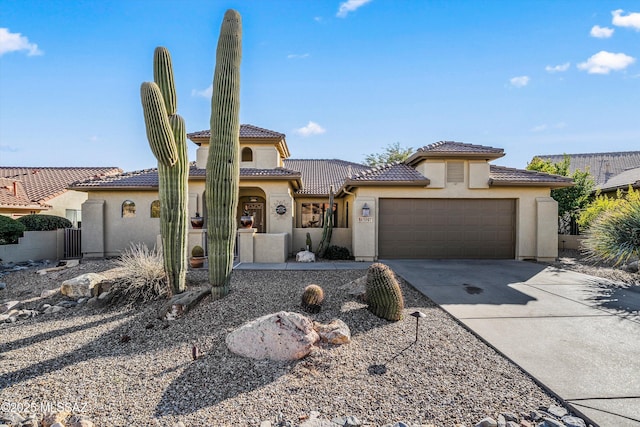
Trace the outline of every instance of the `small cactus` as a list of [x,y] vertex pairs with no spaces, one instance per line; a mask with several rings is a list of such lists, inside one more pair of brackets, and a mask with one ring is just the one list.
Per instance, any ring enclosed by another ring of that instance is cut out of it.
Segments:
[[304,310],[310,313],[318,313],[324,300],[324,291],[319,285],[311,284],[305,288],[301,298],[302,302],[302,306]]
[[392,270],[384,264],[380,263],[374,263],[368,268],[367,275],[365,297],[370,311],[377,316],[390,321],[397,321],[401,319],[403,314],[404,304],[402,292],[398,282]]
[[306,250],[312,252],[312,240],[309,232],[307,232],[306,235]]
[[192,257],[198,257],[196,258],[204,257],[204,251],[202,247],[198,245],[197,245],[192,248],[191,253]]

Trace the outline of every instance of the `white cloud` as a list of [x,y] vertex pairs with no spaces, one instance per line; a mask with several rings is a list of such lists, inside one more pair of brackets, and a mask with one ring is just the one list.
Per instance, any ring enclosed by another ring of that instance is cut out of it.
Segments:
[[323,20],[323,18],[321,16],[317,16],[313,18],[314,20],[314,21],[318,22],[322,22]]
[[315,135],[322,134],[326,132],[326,130],[318,124],[310,120],[307,125],[294,131],[295,133],[300,135],[304,137]]
[[338,11],[336,15],[337,17],[344,18],[348,15],[348,13],[356,10],[362,6],[370,2],[372,0],[348,0],[341,3]]
[[287,55],[287,58],[290,59],[302,59],[307,58],[311,55],[309,53],[305,53],[303,54],[291,54]]
[[0,28],[0,57],[6,53],[18,51],[27,51],[27,55],[30,56],[42,55],[43,51],[39,50],[37,44],[30,43],[27,37],[22,36],[20,33],[11,33],[8,28]]
[[212,83],[210,86],[202,90],[192,89],[191,94],[193,96],[197,97],[212,98],[213,87]]
[[624,69],[636,61],[636,59],[623,53],[613,53],[605,51],[601,51],[592,56],[585,62],[580,63],[577,65],[578,69],[586,71],[591,74],[609,74],[610,71],[619,71]]
[[613,25],[624,27],[630,27],[636,30],[640,31],[640,13],[636,12],[634,13],[630,13],[626,16],[622,16],[623,10],[619,9],[611,12],[613,17],[612,21]]
[[562,72],[567,71],[568,70],[570,66],[570,62],[566,62],[566,63],[558,65],[553,66],[547,65],[545,68],[546,71],[551,73]]
[[530,80],[531,79],[527,76],[518,76],[510,79],[510,83],[512,86],[520,88],[521,87],[527,86]]
[[596,26],[593,26],[590,32],[590,36],[597,38],[610,38],[613,34],[615,30],[611,28],[605,27],[601,27],[598,25],[594,25]]

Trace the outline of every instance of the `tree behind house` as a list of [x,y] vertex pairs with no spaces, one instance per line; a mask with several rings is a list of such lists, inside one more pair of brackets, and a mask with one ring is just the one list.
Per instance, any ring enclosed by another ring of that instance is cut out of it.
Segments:
[[372,167],[380,166],[385,164],[405,161],[413,152],[413,147],[401,147],[400,143],[396,142],[385,147],[384,152],[368,154],[365,158],[365,163]]

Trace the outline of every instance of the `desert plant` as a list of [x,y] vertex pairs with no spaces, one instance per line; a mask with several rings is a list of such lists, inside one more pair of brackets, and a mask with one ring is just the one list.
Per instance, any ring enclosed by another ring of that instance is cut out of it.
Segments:
[[327,249],[331,242],[332,232],[334,225],[333,221],[334,217],[334,213],[333,209],[334,203],[334,197],[333,186],[330,186],[329,201],[328,207],[326,211],[323,226],[323,230],[321,240],[318,246],[315,254],[319,257],[323,258]]
[[154,72],[154,82],[144,82],[141,87],[141,96],[148,141],[158,163],[160,211],[160,223],[164,265],[170,288],[173,293],[182,293],[186,288],[187,248],[187,211],[188,159],[185,124],[181,116],[176,113],[176,93],[170,54],[165,47],[157,47],[154,52],[153,66]]
[[330,245],[327,249],[324,256],[325,259],[334,260],[352,260],[353,258],[351,255],[349,250],[345,247],[338,246],[334,245]]
[[615,265],[620,265],[640,257],[640,199],[636,198],[622,204],[614,210],[606,211],[595,219],[588,230],[582,244],[589,259],[611,262]]
[[208,243],[209,279],[213,299],[218,299],[228,295],[237,228],[236,217],[239,193],[239,133],[240,127],[239,116],[241,47],[242,29],[240,14],[234,10],[227,10],[222,23],[216,53],[216,62],[213,82],[212,107],[210,123],[210,145],[206,169],[206,202],[209,209],[207,219]]
[[402,319],[404,304],[402,292],[399,284],[393,272],[387,265],[380,263],[374,263],[368,268],[365,289],[365,299],[368,305],[368,309],[375,315],[384,319],[392,321],[397,321]]
[[0,245],[10,244],[14,244],[18,243],[18,239],[22,236],[25,230],[25,226],[20,222],[11,218],[6,216],[0,215]]
[[128,249],[124,250],[116,261],[116,265],[125,271],[123,277],[115,281],[110,291],[113,295],[112,301],[123,302],[130,304],[145,302],[167,297],[170,293],[164,267],[162,251],[150,250],[145,244],[132,244]]
[[204,257],[204,250],[201,246],[197,245],[192,248],[191,253],[192,257],[197,257],[195,258]]
[[22,216],[16,220],[25,225],[25,231],[46,231],[55,230],[61,228],[69,228],[73,227],[72,223],[67,219],[59,216],[36,214]]
[[306,250],[312,252],[312,240],[309,232],[307,232],[306,235]]
[[630,185],[626,193],[621,190],[617,190],[615,197],[599,194],[596,197],[585,209],[581,211],[580,215],[577,221],[582,230],[588,229],[595,219],[604,212],[618,209],[623,204],[640,198],[640,191],[636,190],[635,191]]
[[324,300],[324,291],[320,286],[315,284],[311,284],[305,288],[301,298],[301,304],[304,310],[311,313],[318,313]]

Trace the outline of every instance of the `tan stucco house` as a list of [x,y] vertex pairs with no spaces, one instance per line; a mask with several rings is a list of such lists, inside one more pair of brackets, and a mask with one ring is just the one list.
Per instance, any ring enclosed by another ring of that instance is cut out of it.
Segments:
[[[505,155],[502,149],[449,141],[439,142],[422,147],[404,162],[373,168],[343,160],[291,159],[284,134],[250,125],[242,125],[240,131],[241,166],[238,217],[246,210],[254,216],[254,228],[238,232],[239,259],[243,262],[281,262],[305,247],[306,234],[310,233],[314,246],[320,241],[324,214],[329,207],[329,194],[331,187],[335,194],[333,210],[335,227],[331,244],[347,247],[357,260],[368,261],[393,258],[490,258],[552,260],[557,256],[557,204],[550,196],[550,189],[573,185],[568,178],[493,165],[492,161]],[[149,169],[74,183],[70,189],[89,193],[83,205],[83,254],[87,257],[116,256],[132,242],[142,242],[151,247],[157,244],[159,231],[157,169]],[[207,208],[204,204],[205,176],[210,134],[207,130],[188,134],[189,139],[198,146],[196,158],[189,172],[189,213],[207,216]],[[189,228],[189,246],[204,245],[206,230]]]
[[16,218],[31,214],[42,214],[53,215],[67,218],[77,227],[81,222],[81,205],[87,198],[86,192],[70,190],[67,188],[71,183],[82,180],[122,173],[122,169],[115,167],[24,167],[0,166],[0,215]]

